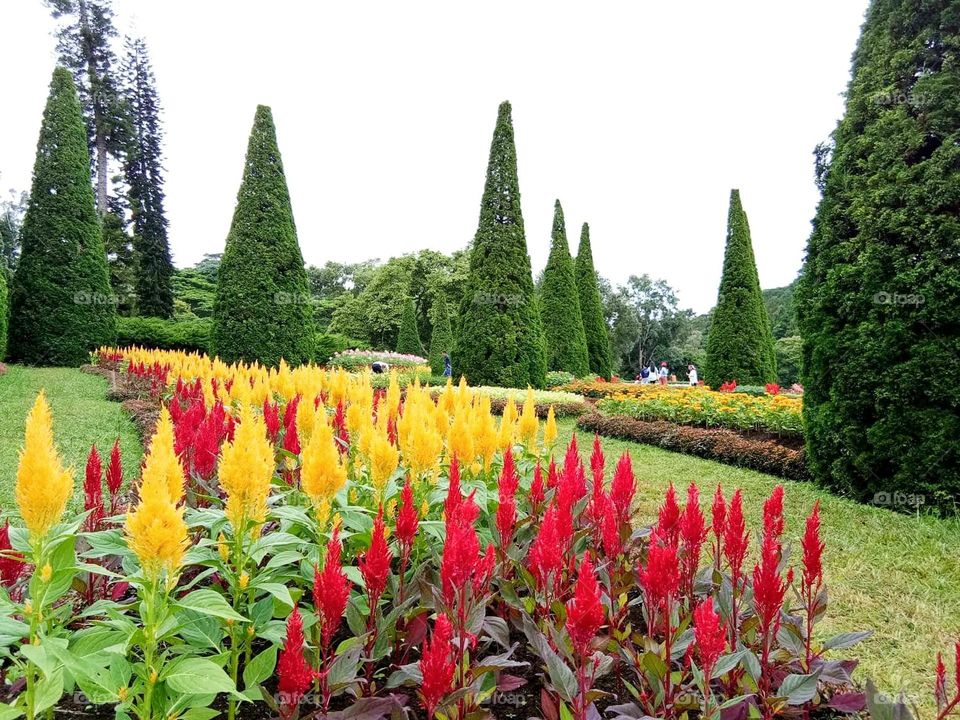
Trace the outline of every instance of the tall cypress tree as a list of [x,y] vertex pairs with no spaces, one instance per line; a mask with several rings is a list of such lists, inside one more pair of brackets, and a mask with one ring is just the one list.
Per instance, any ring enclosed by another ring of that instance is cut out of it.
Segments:
[[596,272],[594,268],[588,223],[583,223],[575,266],[580,309],[584,327],[589,358],[590,371],[606,379],[610,379],[612,372],[612,362],[609,336],[605,320]]
[[313,345],[313,313],[308,279],[298,242],[290,199],[270,108],[262,105],[257,108],[248,146],[243,177],[231,226],[217,278],[217,292],[214,305],[213,345],[216,353],[226,362],[256,360],[268,366],[276,366],[282,358],[293,365],[311,360]]
[[541,290],[540,309],[543,323],[548,370],[569,372],[579,377],[587,375],[589,371],[589,360],[586,337],[579,304],[578,291],[573,261],[569,251],[563,212],[560,201],[556,199],[553,224],[551,250],[544,272]]
[[29,203],[21,232],[22,252],[11,290],[11,322],[9,348],[11,358],[31,364],[78,365],[87,359],[90,350],[115,339],[115,308],[110,286],[99,218],[95,209],[82,113],[70,72],[59,66],[54,72],[40,134]]
[[0,266],[0,362],[6,356],[9,311],[8,298],[8,292],[6,276],[6,270]]
[[416,311],[412,297],[407,297],[404,302],[405,303],[397,340],[396,352],[400,353],[420,356],[424,356],[424,349],[418,333]]
[[444,367],[443,353],[448,353],[452,351],[453,338],[446,300],[441,296],[434,301],[433,309],[433,324],[429,352],[429,357],[432,373],[436,375],[442,375]]
[[756,385],[777,381],[774,345],[769,318],[764,305],[754,256],[747,217],[741,203],[739,190],[731,190],[725,255],[717,305],[714,311],[707,342],[704,379],[707,384],[715,387],[727,381]]
[[129,121],[129,135],[124,166],[128,192],[134,241],[136,306],[138,315],[168,318],[173,316],[173,299],[172,280],[174,272],[168,241],[164,202],[162,155],[162,131],[159,118],[159,107],[155,79],[143,39],[128,40],[125,67],[125,96]]
[[870,4],[854,56],[844,115],[818,162],[818,182],[823,192],[814,223],[796,301],[803,344],[804,411],[809,465],[819,481],[859,499],[874,499],[877,493],[923,495],[926,503],[955,509],[960,496],[960,457],[955,440],[960,436],[960,324],[956,310],[960,305],[960,109],[960,71],[956,49],[960,44],[960,14],[956,3],[947,0],[919,3],[903,0],[875,0]]
[[521,207],[510,102],[504,102],[500,106],[492,141],[478,227],[471,250],[470,267],[460,314],[456,354],[458,369],[472,385],[495,385],[511,387],[541,387],[545,384],[546,364],[541,320],[536,301],[530,261],[526,245]]

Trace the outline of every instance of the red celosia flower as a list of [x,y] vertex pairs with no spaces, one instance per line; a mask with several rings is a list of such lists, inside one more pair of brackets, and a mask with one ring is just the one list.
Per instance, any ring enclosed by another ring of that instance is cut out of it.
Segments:
[[[282,444],[282,449],[294,455],[300,455],[301,449],[295,416],[286,427]],[[299,469],[290,470],[286,467],[286,463],[284,463],[282,474],[287,483],[291,485],[295,484]]]
[[492,578],[496,559],[495,550],[493,545],[489,543],[483,557],[478,559],[475,569],[473,580],[473,592],[475,597],[480,597],[486,594],[489,589],[489,585]]
[[682,547],[682,569],[684,592],[692,602],[695,576],[699,567],[702,545],[707,535],[706,522],[700,506],[699,487],[692,482],[688,488],[687,500],[678,524]]
[[937,652],[935,672],[935,700],[938,710],[947,704],[946,676],[946,669],[941,652]]
[[301,396],[297,393],[286,405],[282,421],[283,427],[289,427],[291,423],[295,421],[297,411]]
[[676,494],[673,484],[671,483],[666,494],[664,504],[660,509],[657,527],[658,533],[668,544],[677,545],[679,542],[679,527],[680,509],[676,499]]
[[110,462],[106,472],[106,482],[108,490],[112,499],[115,499],[119,492],[123,481],[123,477],[119,439],[116,439],[111,451]]
[[749,544],[749,533],[746,529],[743,513],[742,492],[738,489],[735,493],[730,504],[725,530],[723,552],[734,578],[739,578],[742,573],[743,563],[745,559]]
[[266,427],[267,433],[272,443],[275,443],[280,429],[279,407],[277,403],[270,403],[265,397],[263,405],[263,416]]
[[425,645],[419,664],[422,677],[421,698],[428,717],[432,720],[437,707],[444,697],[451,692],[455,669],[455,662],[451,646],[452,636],[452,627],[447,616],[442,614],[437,617],[432,637]]
[[562,567],[563,559],[563,551],[558,538],[557,525],[558,521],[556,505],[552,503],[547,509],[537,535],[531,546],[528,559],[529,568],[537,582],[538,587],[542,590],[550,590],[555,585]]
[[100,456],[94,444],[89,453],[85,468],[84,491],[84,510],[90,512],[84,523],[85,530],[90,533],[99,530],[104,516],[104,508],[102,490],[102,466]]
[[529,495],[530,503],[535,512],[536,508],[544,501],[545,497],[544,480],[542,470],[539,459],[534,470],[534,475]]
[[409,548],[412,544],[416,535],[419,524],[418,510],[415,506],[411,483],[408,477],[401,492],[401,498],[396,523],[396,534],[398,541],[405,552],[409,552]]
[[220,446],[220,438],[223,423],[211,412],[206,419],[202,422],[194,438],[193,457],[193,469],[201,478],[209,479],[214,473]]
[[314,679],[314,673],[304,656],[304,640],[302,619],[296,606],[287,620],[286,638],[277,662],[278,690],[280,698],[280,716],[286,718],[291,716]]
[[765,635],[769,632],[773,636],[778,631],[780,623],[780,614],[787,585],[778,571],[780,552],[779,544],[773,535],[765,534],[762,542],[760,563],[755,566],[753,574],[753,602],[756,613],[760,621],[761,633]]
[[498,506],[496,514],[496,527],[500,542],[501,550],[505,553],[512,539],[516,518],[516,493],[519,482],[513,460],[512,452],[508,450],[505,454],[503,467],[498,484]]
[[553,489],[559,484],[559,473],[555,462],[552,457],[548,467],[547,482],[547,489]]
[[343,571],[341,564],[341,544],[339,538],[339,525],[336,525],[327,547],[324,568],[321,572],[315,567],[313,591],[314,604],[321,630],[322,641],[325,648],[329,648],[330,644],[342,621],[352,586]]
[[620,458],[615,469],[611,485],[611,499],[616,509],[618,520],[621,525],[628,525],[632,514],[633,501],[636,490],[636,485],[629,453],[625,452]]
[[670,543],[661,544],[658,537],[654,537],[648,550],[647,565],[639,568],[639,580],[647,596],[648,601],[657,609],[665,607],[671,598],[678,591],[680,580],[680,572],[676,546]]
[[599,435],[595,433],[590,461],[590,465],[593,477],[593,483],[603,485],[603,476],[605,463],[605,459],[601,447]]
[[460,487],[460,478],[459,463],[455,454],[450,459],[448,492],[446,497],[444,510],[445,516],[448,519],[456,514],[459,507],[463,500]]
[[567,604],[567,613],[566,628],[577,654],[583,657],[587,657],[592,642],[604,620],[604,613],[600,595],[600,591],[589,556],[585,556],[580,566],[573,597]]
[[712,675],[712,671],[717,661],[726,648],[726,630],[722,627],[719,615],[715,612],[712,598],[708,597],[695,608],[693,615],[695,643],[700,656],[702,668],[705,676],[709,681]]
[[560,480],[560,485],[566,485],[574,503],[585,497],[587,490],[586,481],[583,464],[580,458],[575,434],[567,448]]
[[618,514],[612,499],[606,495],[601,522],[601,534],[603,549],[606,555],[609,559],[614,560],[622,553],[622,543],[620,535],[620,527]]
[[763,511],[764,533],[771,536],[778,541],[782,535],[784,530],[783,504],[784,496],[784,489],[782,485],[777,485],[769,498],[764,502]]
[[7,521],[0,530],[0,582],[4,587],[11,588],[16,582],[26,567],[21,553],[13,552],[9,537],[9,522]]
[[711,524],[715,539],[714,552],[715,563],[718,569],[720,565],[720,559],[722,551],[723,538],[725,533],[727,509],[724,495],[720,484],[718,483],[714,496],[711,509],[712,515],[712,522]]
[[819,501],[816,501],[812,512],[806,521],[805,532],[801,542],[803,553],[802,562],[803,566],[802,579],[802,587],[814,595],[818,592],[821,585],[823,576],[822,561],[822,555],[825,545],[820,536],[820,526]]
[[447,507],[454,506],[452,513],[446,516],[446,535],[442,554],[440,572],[443,595],[447,604],[452,606],[456,595],[465,588],[473,578],[481,561],[479,541],[474,526],[478,511],[472,494],[456,504],[451,502],[451,496],[447,500]]
[[394,445],[397,445],[398,439],[398,434],[396,420],[396,416],[390,415],[387,425],[387,433],[389,442]]
[[337,446],[342,455],[349,450],[349,433],[346,424],[345,410],[343,401],[340,400],[336,408],[333,419],[332,427],[334,428],[336,437],[339,441]]
[[374,525],[371,545],[367,552],[360,557],[358,563],[360,571],[364,579],[369,600],[371,617],[375,612],[379,599],[385,588],[387,579],[390,571],[391,555],[385,539],[385,526],[383,516],[383,508],[381,504]]

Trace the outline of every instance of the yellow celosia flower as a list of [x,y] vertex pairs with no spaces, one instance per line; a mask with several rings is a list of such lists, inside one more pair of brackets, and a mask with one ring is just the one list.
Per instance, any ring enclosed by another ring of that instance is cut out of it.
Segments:
[[390,419],[395,419],[397,416],[401,399],[401,391],[396,370],[390,370],[390,382],[385,396],[382,402],[387,411],[386,415]]
[[539,424],[536,413],[535,399],[533,390],[528,386],[527,393],[518,425],[518,434],[530,451],[535,448]]
[[498,446],[498,434],[496,424],[490,411],[490,400],[488,396],[481,396],[474,410],[471,427],[475,448],[475,453],[482,458],[484,470],[489,471]]
[[308,444],[303,449],[301,455],[301,487],[315,505],[319,504],[321,500],[329,500],[345,485],[347,477],[347,469],[341,461],[336,447],[332,430],[326,423],[318,422]]
[[16,502],[32,539],[38,539],[45,536],[53,525],[59,521],[73,492],[73,483],[70,470],[63,469],[54,443],[51,413],[42,390],[27,417],[24,444],[20,454],[15,491]]
[[517,413],[516,406],[512,397],[508,397],[502,414],[499,431],[498,443],[501,449],[505,450],[513,446],[515,437]]
[[460,411],[455,416],[449,431],[447,440],[448,444],[448,451],[451,456],[456,456],[465,466],[471,464],[475,455],[473,436],[467,420],[467,415],[466,411]]
[[149,450],[144,462],[141,484],[145,487],[154,483],[165,488],[171,503],[177,504],[184,494],[184,474],[183,467],[174,450],[174,432],[173,425],[169,412],[166,407],[162,407],[155,431],[150,443]]
[[553,405],[550,405],[544,427],[543,436],[544,446],[547,448],[552,448],[557,438],[558,432]]
[[310,439],[315,425],[318,419],[318,414],[314,406],[313,399],[306,396],[302,396],[298,404],[295,419],[299,439],[302,446],[306,444]]
[[170,500],[166,489],[144,483],[141,487],[141,500],[137,507],[128,515],[125,527],[128,546],[137,556],[146,575],[155,580],[163,569],[171,577],[176,574],[182,563],[184,554],[188,545],[187,528],[183,518],[184,508],[175,506]]
[[268,497],[275,468],[273,448],[267,437],[265,424],[260,416],[254,416],[248,404],[241,408],[240,419],[235,431],[233,442],[224,444],[219,467],[219,483],[227,495],[225,513],[237,533],[244,532],[247,522],[262,523],[266,515]]
[[381,498],[387,481],[397,468],[399,459],[399,452],[390,442],[386,434],[381,432],[374,432],[370,446],[369,456],[370,460],[370,477],[378,498]]

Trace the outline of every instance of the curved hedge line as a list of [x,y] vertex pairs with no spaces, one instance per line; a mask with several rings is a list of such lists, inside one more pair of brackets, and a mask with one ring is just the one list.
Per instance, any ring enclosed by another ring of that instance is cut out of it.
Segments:
[[160,349],[193,351],[207,353],[210,347],[212,328],[212,320],[208,318],[201,318],[186,320],[168,320],[156,317],[134,317],[117,317],[117,344],[121,347],[135,346]]

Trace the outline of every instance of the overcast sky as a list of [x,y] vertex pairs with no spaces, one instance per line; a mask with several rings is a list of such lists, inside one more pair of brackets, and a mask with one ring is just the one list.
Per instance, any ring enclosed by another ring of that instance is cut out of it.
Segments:
[[[304,257],[309,264],[391,257],[425,247],[448,252],[464,246],[475,232],[490,142],[499,101],[512,101],[526,236],[535,271],[547,262],[554,197],[563,203],[573,253],[582,221],[590,222],[596,269],[617,283],[642,272],[665,279],[678,290],[682,304],[704,312],[715,302],[721,269],[729,190],[738,186],[748,215],[763,288],[790,283],[799,269],[818,195],[813,182],[812,148],[833,131],[867,0],[636,2],[333,2],[210,0],[114,0],[119,31],[144,35],[151,53],[164,111],[167,209],[174,262],[182,267],[223,249],[242,172],[244,150],[257,103],[272,105]],[[41,117],[55,58],[54,24],[41,0],[4,0],[0,5],[0,67],[4,68],[4,104],[0,137],[0,188],[28,189]]]

